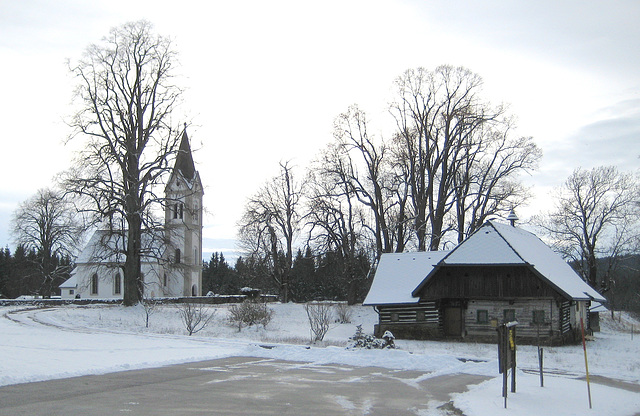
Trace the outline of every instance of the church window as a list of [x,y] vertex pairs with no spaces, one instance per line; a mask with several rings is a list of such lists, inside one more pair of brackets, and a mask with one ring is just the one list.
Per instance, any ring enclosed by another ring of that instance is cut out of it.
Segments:
[[182,203],[176,203],[172,205],[173,219],[183,219],[183,215],[184,207]]
[[178,264],[180,263],[181,252],[180,249],[176,249],[175,252],[175,263]]
[[114,290],[114,295],[118,295],[121,294],[121,278],[119,273],[116,273],[115,277],[114,275],[114,286],[113,284]]
[[166,287],[168,286],[168,280],[167,275],[168,274],[164,273],[163,278],[163,286]]
[[93,295],[97,295],[98,293],[98,277],[97,273],[94,273],[91,278],[90,293]]

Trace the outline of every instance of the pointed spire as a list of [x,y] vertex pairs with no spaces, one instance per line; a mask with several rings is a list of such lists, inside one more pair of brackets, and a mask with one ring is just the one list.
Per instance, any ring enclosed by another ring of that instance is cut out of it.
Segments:
[[194,163],[190,146],[189,141],[186,130],[186,122],[176,160],[175,165],[175,169],[180,171],[185,179],[190,180],[194,178],[196,169]]

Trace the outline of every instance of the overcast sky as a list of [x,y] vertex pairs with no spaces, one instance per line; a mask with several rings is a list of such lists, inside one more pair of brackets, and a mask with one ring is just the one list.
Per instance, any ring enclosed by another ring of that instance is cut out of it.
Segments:
[[74,144],[63,145],[70,131],[63,121],[72,114],[73,79],[68,74],[66,59],[77,60],[88,45],[99,41],[113,26],[144,18],[154,23],[156,32],[172,38],[179,53],[181,84],[187,88],[184,103],[175,116],[193,124],[188,132],[205,189],[205,206],[210,213],[205,220],[205,251],[232,249],[235,227],[245,202],[265,180],[277,173],[279,161],[290,161],[302,169],[331,139],[333,118],[356,102],[375,124],[384,125],[393,80],[407,69],[421,66],[432,69],[441,64],[462,65],[484,77],[484,96],[494,103],[507,103],[518,121],[518,134],[532,136],[545,153],[539,171],[525,180],[537,193],[521,218],[551,207],[547,195],[551,188],[560,185],[574,168],[613,164],[626,172],[640,167],[640,1],[449,1],[372,1],[326,0],[322,2],[290,1],[166,1],[0,0],[0,59],[2,143],[0,165],[0,245],[15,248],[8,232],[10,218],[18,203],[51,184],[55,174],[69,167]]

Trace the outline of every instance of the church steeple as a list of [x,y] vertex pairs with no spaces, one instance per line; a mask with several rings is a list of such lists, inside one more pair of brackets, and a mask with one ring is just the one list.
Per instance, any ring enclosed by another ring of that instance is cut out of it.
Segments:
[[203,189],[199,174],[196,169],[185,125],[185,129],[182,134],[180,145],[177,152],[174,167],[165,188],[165,226],[166,238],[169,243],[165,258],[171,267],[167,270],[169,286],[165,291],[165,295],[178,296],[200,295],[202,288],[202,217]]
[[184,178],[190,181],[193,180],[196,171],[188,138],[185,125],[182,137],[176,160],[174,169],[179,170],[182,174]]

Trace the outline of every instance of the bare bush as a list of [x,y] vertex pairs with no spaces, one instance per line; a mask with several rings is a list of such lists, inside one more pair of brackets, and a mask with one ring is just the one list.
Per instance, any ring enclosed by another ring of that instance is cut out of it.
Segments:
[[330,324],[332,320],[332,308],[330,303],[312,303],[310,302],[305,304],[305,310],[309,320],[311,336],[311,342],[314,343],[318,341],[322,341],[330,328]]
[[267,306],[265,302],[246,301],[238,305],[232,305],[229,311],[229,315],[228,319],[231,324],[238,327],[238,331],[240,332],[243,326],[249,326],[258,324],[266,328],[266,326],[271,320],[274,313],[272,309]]
[[210,310],[202,305],[187,302],[179,305],[179,308],[182,321],[187,331],[189,336],[204,329],[213,318],[215,315],[215,310]]
[[149,329],[150,316],[156,312],[157,306],[161,305],[161,302],[154,298],[144,297],[140,303],[144,311],[145,327]]
[[351,323],[352,313],[350,306],[346,303],[340,303],[335,304],[336,322],[342,324]]

